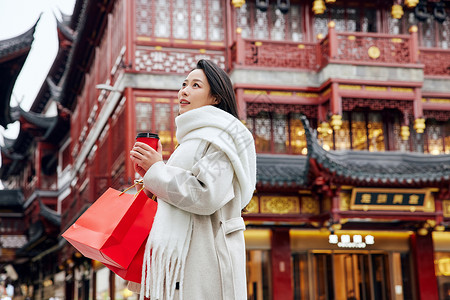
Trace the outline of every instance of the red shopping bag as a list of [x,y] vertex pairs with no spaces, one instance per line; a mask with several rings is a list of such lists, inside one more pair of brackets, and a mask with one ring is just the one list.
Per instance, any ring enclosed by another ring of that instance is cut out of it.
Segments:
[[124,269],[115,267],[111,265],[105,264],[103,264],[115,273],[115,274],[119,276],[125,280],[132,281],[137,283],[141,283],[141,278],[143,262],[144,255],[147,238],[142,244],[137,253],[131,262],[128,268]]
[[135,195],[125,194],[110,187],[106,192],[91,205],[62,235],[71,244],[86,257],[90,258],[115,267],[124,269],[128,268],[139,249],[148,236],[152,225],[154,216],[156,212],[157,203],[147,197],[143,190]]

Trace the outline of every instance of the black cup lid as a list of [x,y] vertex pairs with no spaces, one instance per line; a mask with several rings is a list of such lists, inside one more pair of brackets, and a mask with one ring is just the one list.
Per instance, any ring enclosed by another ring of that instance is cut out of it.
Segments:
[[137,134],[136,139],[139,138],[155,138],[159,139],[159,138],[158,134],[154,133],[146,133],[142,132],[144,133],[139,133]]

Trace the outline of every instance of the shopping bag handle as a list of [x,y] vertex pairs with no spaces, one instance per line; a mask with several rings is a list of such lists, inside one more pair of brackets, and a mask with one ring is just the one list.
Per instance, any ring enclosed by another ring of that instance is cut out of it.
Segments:
[[[120,196],[129,190],[133,188],[138,184],[142,184],[143,183],[143,179],[136,181],[135,182],[132,186],[131,186],[126,189],[119,194],[119,196]],[[135,194],[137,194],[143,190],[145,188],[143,187]]]
[[[126,189],[119,194],[119,196],[120,196],[137,185],[137,184],[141,184],[143,183],[143,179],[135,181],[135,183],[131,186]],[[156,201],[156,195],[152,195],[152,198],[150,198],[154,201]],[[138,191],[137,191],[136,195],[140,193],[144,188],[144,186]]]

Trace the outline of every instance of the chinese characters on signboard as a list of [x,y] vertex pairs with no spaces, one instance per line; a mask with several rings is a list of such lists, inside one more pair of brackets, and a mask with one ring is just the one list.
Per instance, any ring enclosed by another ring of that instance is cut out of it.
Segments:
[[434,203],[430,196],[430,191],[426,189],[419,189],[415,190],[407,189],[387,189],[353,188],[350,206],[350,208],[354,210],[395,210],[418,211],[430,211],[434,210]]
[[334,234],[330,234],[332,235],[329,235],[329,243],[332,244],[336,244],[338,247],[343,248],[364,248],[368,245],[372,245],[375,243],[374,238],[372,235],[368,235],[364,237],[364,241],[363,242],[363,237],[360,235],[353,235],[351,236],[346,234],[342,235],[341,234],[340,241],[338,235]]

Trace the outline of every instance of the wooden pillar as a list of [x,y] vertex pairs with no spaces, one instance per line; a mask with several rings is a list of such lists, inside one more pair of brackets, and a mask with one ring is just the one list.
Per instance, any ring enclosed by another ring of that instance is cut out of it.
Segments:
[[41,177],[42,169],[41,171],[42,166],[41,162],[43,151],[41,142],[38,142],[36,146],[35,156],[34,167],[36,179],[35,187],[36,189],[40,189],[41,187]]
[[329,50],[329,59],[332,60],[337,58],[338,54],[338,41],[336,32],[335,27],[335,23],[334,21],[330,21],[328,24],[328,30]]
[[135,42],[135,24],[136,20],[135,15],[136,14],[135,9],[135,1],[124,1],[125,15],[125,28],[123,29],[125,32],[125,40],[126,50],[125,55],[126,64],[133,64],[135,60],[135,51],[136,47]]
[[245,63],[245,44],[243,39],[242,38],[241,34],[242,30],[241,28],[237,28],[236,33],[236,65],[244,65]]
[[236,99],[238,111],[238,115],[240,120],[246,120],[247,118],[247,107],[246,103],[244,99],[244,89],[242,88],[237,88],[235,92],[236,94]]
[[129,152],[132,148],[134,144],[135,140],[136,130],[136,106],[134,97],[132,89],[128,87],[125,90],[124,94],[126,98],[125,111],[125,129],[124,133],[125,143],[125,178],[126,184],[132,184],[135,176],[134,173],[135,173],[132,161],[129,157]]
[[430,232],[424,236],[416,234],[412,235],[410,240],[411,246],[411,250],[415,267],[414,272],[416,280],[417,294],[418,295],[417,299],[435,300],[439,300],[437,280],[435,273],[434,256],[434,250],[432,237],[432,233]]
[[339,85],[337,82],[333,82],[330,87],[331,89],[330,108],[332,114],[335,115],[342,115],[342,99],[339,93]]
[[233,67],[231,48],[235,41],[236,32],[235,29],[234,12],[235,12],[232,6],[231,1],[227,1],[225,5],[225,18],[226,22],[225,31],[226,63],[226,68],[227,72],[230,72]]
[[413,64],[419,63],[419,52],[418,33],[418,27],[415,25],[410,27],[409,31],[411,34],[410,41],[411,61]]
[[415,89],[414,87],[414,92],[413,109],[414,119],[421,118],[423,117],[423,111],[422,96],[422,92],[421,88],[417,87]]
[[293,294],[291,273],[291,257],[289,228],[272,228],[271,247],[272,273],[273,300],[284,300],[293,299]]

